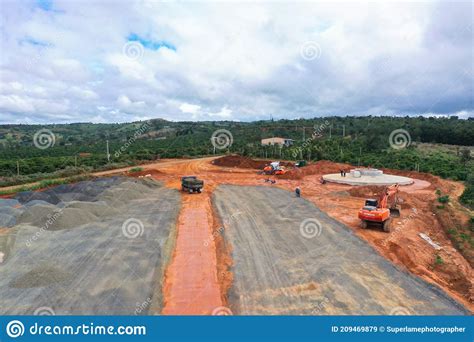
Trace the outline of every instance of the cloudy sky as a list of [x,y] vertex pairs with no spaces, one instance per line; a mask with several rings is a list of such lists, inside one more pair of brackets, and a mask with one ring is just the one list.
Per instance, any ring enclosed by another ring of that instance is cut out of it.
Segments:
[[471,2],[388,2],[384,3],[344,2],[193,2],[160,0],[68,0],[0,0],[0,123],[120,122],[156,118],[175,120],[256,120],[273,118],[292,118],[334,115],[458,115],[464,118],[474,116],[473,95],[473,11]]

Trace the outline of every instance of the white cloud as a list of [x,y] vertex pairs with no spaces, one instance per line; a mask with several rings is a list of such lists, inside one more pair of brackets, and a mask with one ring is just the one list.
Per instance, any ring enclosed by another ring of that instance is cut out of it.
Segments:
[[219,112],[215,113],[210,113],[209,116],[212,117],[216,117],[222,119],[230,119],[232,116],[232,110],[224,106]]
[[[461,113],[462,118],[473,116],[473,100],[472,3],[391,3],[332,3],[328,2],[292,3],[275,2],[249,3],[171,3],[139,0],[114,2],[113,6],[106,0],[86,3],[57,0],[53,2],[55,11],[42,11],[32,2],[7,2],[0,14],[2,35],[0,49],[0,122],[9,122],[13,115],[24,115],[34,122],[84,121],[111,122],[157,117],[173,120],[267,119],[272,114],[275,118],[310,117],[324,115],[389,114],[448,114]],[[177,48],[146,49],[139,58],[133,59],[123,53],[123,47],[132,32],[155,42],[167,42]],[[303,58],[300,48],[307,42],[313,42],[321,47],[321,57],[310,60]]]
[[201,108],[201,106],[197,105],[190,104],[186,103],[182,103],[179,108],[183,113],[195,114],[199,113],[198,112]]
[[125,108],[131,105],[132,103],[130,99],[125,95],[118,96],[117,103],[120,107]]
[[17,95],[0,95],[0,110],[13,113],[31,113],[35,111],[34,105],[27,98],[23,98]]

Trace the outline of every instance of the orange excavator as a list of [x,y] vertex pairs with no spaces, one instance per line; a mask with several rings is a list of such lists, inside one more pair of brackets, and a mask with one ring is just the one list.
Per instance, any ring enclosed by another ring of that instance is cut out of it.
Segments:
[[276,161],[278,162],[273,162],[268,165],[264,167],[263,172],[264,174],[269,175],[281,175],[286,173],[286,169],[282,166],[281,167],[280,162]]
[[363,208],[359,210],[358,216],[361,221],[361,228],[367,228],[369,224],[376,224],[381,226],[385,232],[390,232],[391,224],[391,217],[400,217],[400,208],[398,201],[399,184],[395,184],[385,188],[379,197],[379,199],[367,199]]

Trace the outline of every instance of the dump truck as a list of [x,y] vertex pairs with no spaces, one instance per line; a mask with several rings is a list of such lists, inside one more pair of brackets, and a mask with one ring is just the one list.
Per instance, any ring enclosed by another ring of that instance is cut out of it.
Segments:
[[400,206],[398,203],[398,199],[397,195],[399,191],[399,184],[395,184],[385,188],[383,192],[380,195],[378,199],[366,199],[365,204],[359,211],[358,216],[361,221],[361,228],[367,228],[371,224],[375,224],[381,226],[384,232],[390,232],[391,226],[391,221],[392,217],[400,217]]
[[204,183],[201,179],[200,181],[196,176],[186,176],[181,178],[181,190],[190,193],[195,193],[193,192],[201,193]]

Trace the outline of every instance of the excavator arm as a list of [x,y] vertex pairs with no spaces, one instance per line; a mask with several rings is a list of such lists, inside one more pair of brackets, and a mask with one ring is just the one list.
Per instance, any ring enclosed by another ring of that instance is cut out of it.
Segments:
[[393,184],[395,185],[388,186],[381,195],[381,196],[378,203],[378,207],[381,208],[386,208],[390,209],[391,214],[395,217],[399,217],[400,215],[400,209],[398,206],[398,199],[397,195],[399,191],[399,184]]

